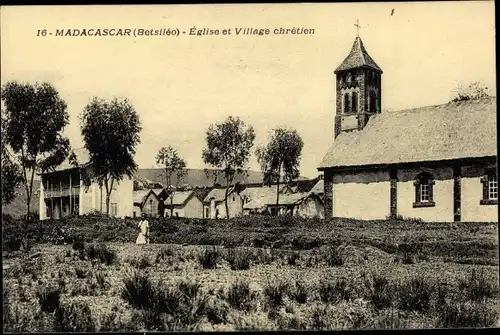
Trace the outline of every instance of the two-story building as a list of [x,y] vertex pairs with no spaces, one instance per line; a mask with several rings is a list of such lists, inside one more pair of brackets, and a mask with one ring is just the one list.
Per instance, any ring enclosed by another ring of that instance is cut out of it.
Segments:
[[[81,215],[93,212],[106,212],[106,191],[104,187],[100,187],[97,183],[93,182],[89,185],[85,185],[83,181],[82,173],[92,175],[92,168],[89,163],[89,153],[83,148],[73,150],[75,159],[74,163],[70,158],[71,154],[65,161],[52,171],[39,174],[41,179],[39,192],[40,196],[39,207],[40,220],[51,219],[59,219],[66,216],[73,215]],[[131,217],[133,214],[133,180],[126,177],[122,180],[114,183],[110,198],[110,215],[116,217]]]

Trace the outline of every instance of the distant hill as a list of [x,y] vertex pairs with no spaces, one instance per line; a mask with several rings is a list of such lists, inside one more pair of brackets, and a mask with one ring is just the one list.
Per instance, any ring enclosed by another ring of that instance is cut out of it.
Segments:
[[[2,214],[8,214],[14,217],[18,218],[26,215],[27,208],[26,197],[26,192],[24,187],[21,187],[16,190],[16,196],[10,204],[6,205],[2,204]],[[40,185],[40,180],[34,180],[33,185],[33,193],[31,201],[31,212],[35,213],[39,213],[39,197],[38,192]]]
[[[219,173],[216,179],[216,173],[220,170],[214,169],[187,169],[187,175],[181,179],[178,185],[181,186],[188,183],[192,187],[213,187],[215,183],[224,186],[226,184],[224,176],[222,172]],[[136,176],[141,179],[146,179],[166,186],[165,171],[161,168],[152,168],[148,169],[138,169]],[[247,173],[235,175],[234,183],[238,182],[244,184],[262,183],[264,173],[255,171],[248,171]],[[171,184],[176,186],[177,178],[173,174]],[[309,178],[300,177],[301,180],[306,180]]]

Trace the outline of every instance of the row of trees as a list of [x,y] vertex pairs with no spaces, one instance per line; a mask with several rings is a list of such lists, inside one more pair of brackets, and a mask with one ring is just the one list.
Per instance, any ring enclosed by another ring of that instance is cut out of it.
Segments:
[[[205,164],[216,168],[215,181],[220,173],[224,176],[225,184],[225,195],[224,199],[227,217],[229,212],[228,205],[228,198],[231,188],[235,186],[234,180],[236,175],[246,173],[248,164],[255,138],[255,132],[253,127],[245,124],[240,118],[230,116],[222,122],[210,125],[206,133],[206,145],[202,152],[202,158]],[[303,142],[296,130],[279,127],[272,131],[269,141],[266,146],[258,147],[255,151],[264,176],[264,185],[276,184],[278,191],[281,180],[288,182],[299,176],[299,165]],[[178,188],[181,178],[186,175],[186,161],[179,156],[178,151],[170,146],[160,148],[156,158],[156,163],[164,166],[167,188]],[[176,185],[172,185],[171,179],[174,174],[176,175]],[[279,191],[275,202],[279,205]],[[171,216],[173,213],[173,206],[171,206]]]
[[[1,90],[3,106],[1,111],[2,129],[2,204],[10,203],[14,199],[16,187],[24,187],[26,191],[27,210],[26,221],[30,218],[31,200],[33,196],[33,185],[35,173],[51,172],[67,158],[76,167],[80,167],[75,153],[70,154],[71,149],[69,141],[62,133],[69,120],[67,105],[53,86],[49,83],[24,84],[13,81],[4,85]],[[141,124],[137,113],[129,100],[116,98],[109,102],[94,96],[80,114],[80,128],[85,147],[89,154],[91,169],[81,168],[81,175],[87,188],[93,180],[106,189],[106,213],[109,213],[109,205],[113,184],[128,176],[132,177],[137,168],[134,158],[136,147],[139,143]]]
[[[26,191],[27,212],[25,217],[29,220],[35,173],[51,172],[67,158],[76,167],[80,168],[81,177],[87,188],[93,181],[106,190],[106,213],[109,214],[110,199],[114,184],[122,180],[125,176],[132,177],[137,169],[134,157],[140,138],[141,125],[137,112],[128,100],[116,98],[110,101],[96,97],[92,98],[79,115],[81,134],[90,159],[90,169],[82,167],[63,132],[69,121],[66,102],[60,97],[56,89],[49,83],[22,84],[14,81],[4,85],[1,90],[4,107],[1,114],[2,130],[1,144],[2,148],[2,203],[7,204],[13,201],[17,187],[24,187]],[[228,117],[224,122],[211,125],[206,133],[206,146],[202,152],[203,161],[224,175],[226,187],[225,199],[226,213],[229,213],[227,200],[230,188],[234,186],[235,175],[245,173],[255,138],[254,128],[245,124],[240,118]],[[268,185],[276,183],[278,188],[283,176],[286,182],[299,176],[299,164],[303,141],[295,130],[278,128],[274,130],[267,146],[257,148],[256,153],[264,175],[264,184]],[[156,156],[156,162],[164,167],[167,187],[178,188],[180,180],[186,173],[186,162],[171,145],[160,148]],[[176,185],[172,185],[172,178],[176,175]]]

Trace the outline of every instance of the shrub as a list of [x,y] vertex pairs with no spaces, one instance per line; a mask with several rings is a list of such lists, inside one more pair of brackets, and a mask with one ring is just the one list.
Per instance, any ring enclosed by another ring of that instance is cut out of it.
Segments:
[[130,261],[130,264],[136,268],[139,269],[144,269],[152,265],[152,264],[148,256],[147,255],[143,255],[138,258],[135,258]]
[[380,311],[380,312],[374,323],[373,328],[376,329],[385,330],[400,329],[404,329],[408,328],[408,323],[404,317],[403,313],[396,309],[393,308],[385,310]]
[[224,258],[228,261],[232,270],[247,270],[250,268],[250,264],[252,253],[247,250],[241,249],[230,248],[225,250]]
[[273,281],[268,283],[264,288],[264,294],[270,307],[272,308],[281,306],[284,302],[284,298],[290,291],[290,286],[288,282],[279,280],[277,281]]
[[392,286],[387,277],[382,274],[375,272],[370,273],[364,272],[363,275],[363,282],[365,290],[365,297],[373,304],[376,309],[382,309],[387,308],[392,306],[393,291]]
[[253,309],[255,305],[255,301],[257,297],[256,292],[252,291],[250,287],[249,282],[245,280],[238,280],[229,287],[226,297],[226,299],[230,306],[236,309],[245,311],[249,311]]
[[54,318],[54,328],[56,332],[92,332],[96,330],[90,309],[87,303],[80,301],[75,301],[68,304],[63,304],[56,310]]
[[42,287],[37,293],[37,295],[41,310],[45,312],[50,313],[54,312],[60,306],[60,302],[61,290],[59,287]]
[[209,300],[207,304],[205,312],[208,320],[213,324],[217,324],[226,323],[228,320],[228,316],[230,309],[228,303],[223,300],[214,297]]
[[327,265],[332,266],[341,266],[344,264],[344,260],[342,255],[338,249],[338,248],[331,246],[329,247],[328,247],[324,255],[324,259]]
[[307,285],[301,280],[296,280],[295,283],[295,287],[292,293],[292,298],[298,302],[299,303],[303,304],[307,302],[309,294]]
[[429,310],[430,306],[430,301],[434,291],[434,283],[429,278],[419,275],[408,280],[404,280],[397,288],[396,292],[399,298],[398,307],[403,310],[425,312]]
[[198,258],[199,262],[203,268],[204,269],[212,269],[216,267],[221,258],[221,252],[215,247],[211,247],[209,248],[205,248],[201,254],[199,254]]
[[295,251],[291,253],[288,258],[288,265],[292,266],[296,266],[297,264],[297,262],[300,258],[300,253],[296,251]]
[[459,289],[464,291],[466,298],[472,301],[479,302],[495,296],[498,291],[498,287],[492,283],[498,281],[493,281],[487,277],[483,269],[477,271],[474,267],[469,275],[465,279],[461,279],[459,283]]
[[318,291],[321,301],[325,303],[335,303],[339,302],[343,300],[348,301],[351,299],[351,291],[345,278],[341,278],[327,279],[327,278],[319,283]]
[[168,259],[177,255],[177,251],[174,247],[174,246],[169,245],[171,246],[162,247],[158,253],[156,257],[156,263],[158,263],[161,261]]
[[82,279],[86,277],[87,275],[87,270],[85,268],[81,267],[76,267],[75,269],[75,273],[77,277],[78,278]]
[[84,257],[85,245],[83,241],[77,240],[72,243],[72,249],[78,253],[80,259],[84,259]]
[[104,244],[96,244],[98,245],[90,244],[85,250],[88,259],[93,260],[98,260],[103,264],[110,265],[114,264],[117,260],[117,252],[111,249]]
[[470,302],[451,302],[444,305],[438,312],[438,317],[436,327],[445,328],[479,327],[490,327],[495,326],[498,321],[498,310],[488,307],[485,303]]
[[132,307],[140,309],[150,309],[154,307],[158,292],[156,285],[150,280],[148,276],[144,275],[139,272],[135,272],[135,273],[128,277],[124,278],[124,286],[122,290],[121,295],[122,299],[129,303]]
[[108,283],[105,277],[104,273],[100,272],[96,272],[98,273],[95,273],[95,279],[98,286],[102,291],[108,287]]

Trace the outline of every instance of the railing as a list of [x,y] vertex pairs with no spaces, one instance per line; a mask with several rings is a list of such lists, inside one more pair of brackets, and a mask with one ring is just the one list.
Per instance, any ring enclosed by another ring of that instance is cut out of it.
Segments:
[[80,188],[81,187],[78,186],[70,188],[68,187],[64,188],[60,188],[54,189],[56,188],[50,189],[45,189],[44,192],[44,198],[64,197],[73,196],[79,196],[80,192]]

